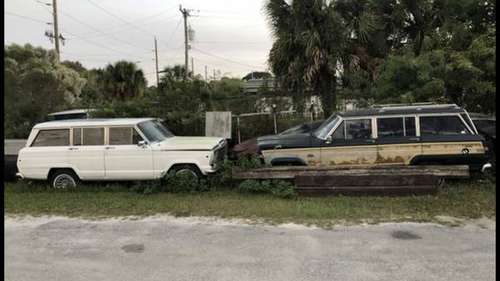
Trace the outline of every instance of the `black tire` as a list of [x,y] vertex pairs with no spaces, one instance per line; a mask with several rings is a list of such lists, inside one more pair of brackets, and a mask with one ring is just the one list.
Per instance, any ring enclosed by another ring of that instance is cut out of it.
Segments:
[[179,175],[185,173],[189,173],[195,177],[199,180],[203,177],[203,175],[196,165],[191,165],[185,164],[187,165],[177,165],[171,168],[168,173],[170,176]]
[[52,173],[52,174],[50,178],[50,184],[52,188],[57,189],[62,189],[75,188],[79,183],[79,179],[77,175],[70,169],[59,169]]

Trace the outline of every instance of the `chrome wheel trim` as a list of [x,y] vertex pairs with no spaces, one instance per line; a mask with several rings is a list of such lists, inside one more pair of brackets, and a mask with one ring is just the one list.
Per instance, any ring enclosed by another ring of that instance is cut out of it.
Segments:
[[193,178],[198,178],[198,176],[192,169],[186,168],[182,168],[184,169],[181,169],[177,171],[176,171],[175,175],[190,174],[193,176],[195,177]]
[[76,185],[75,179],[70,175],[66,174],[61,174],[57,176],[56,176],[53,181],[53,187],[57,189],[65,189],[71,187],[75,187]]

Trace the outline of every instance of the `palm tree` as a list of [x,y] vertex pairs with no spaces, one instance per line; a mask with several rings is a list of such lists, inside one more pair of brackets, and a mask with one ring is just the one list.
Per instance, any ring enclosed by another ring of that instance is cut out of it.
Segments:
[[329,116],[336,107],[337,66],[346,50],[346,42],[347,34],[340,16],[334,8],[334,1],[322,0],[294,0],[290,4],[283,0],[269,0],[265,7],[272,29],[275,40],[269,55],[269,62],[274,73],[283,89],[293,97],[297,105],[307,94],[320,95],[325,116]]
[[[166,88],[172,87],[174,82],[176,82],[183,81],[186,75],[185,74],[185,67],[181,65],[176,65],[172,67],[165,67],[161,72],[162,74],[160,78],[160,83],[159,87],[163,89]],[[188,76],[190,76],[190,73],[188,73]]]
[[117,61],[114,65],[108,64],[104,70],[100,72],[100,80],[104,86],[104,90],[111,93],[113,97],[118,98],[123,100],[127,98],[138,97],[143,95],[146,85],[146,80],[143,71],[137,68],[136,63],[125,61]]

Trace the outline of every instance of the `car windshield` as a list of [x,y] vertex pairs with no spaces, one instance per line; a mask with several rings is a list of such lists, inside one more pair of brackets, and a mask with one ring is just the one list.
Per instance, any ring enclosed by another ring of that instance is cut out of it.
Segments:
[[326,120],[315,130],[314,135],[319,138],[322,139],[326,139],[328,135],[328,134],[332,129],[338,123],[340,119],[337,115],[332,115]]
[[139,123],[138,126],[141,131],[150,142],[159,142],[174,136],[168,129],[163,126],[160,122],[150,120],[152,121],[147,121]]

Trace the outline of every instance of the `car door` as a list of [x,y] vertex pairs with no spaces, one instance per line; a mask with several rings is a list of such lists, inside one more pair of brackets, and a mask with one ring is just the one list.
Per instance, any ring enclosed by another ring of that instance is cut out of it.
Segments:
[[117,180],[140,180],[153,179],[153,166],[152,149],[148,144],[138,145],[143,139],[133,126],[127,126],[123,127],[108,127],[108,139],[109,141],[105,148],[106,179]]
[[345,119],[324,142],[321,148],[321,162],[322,166],[349,165],[368,165],[376,163],[377,147],[373,137],[372,122],[372,118],[357,118],[355,119]]
[[417,134],[416,127],[416,120],[415,116],[393,116],[389,117],[377,117],[377,164],[382,165],[408,165],[414,157],[422,154],[422,146],[420,142],[420,138]]
[[69,156],[70,162],[82,180],[101,180],[105,178],[104,153],[105,146],[104,143],[104,127],[81,127],[81,128],[72,128],[72,145],[69,149]]

